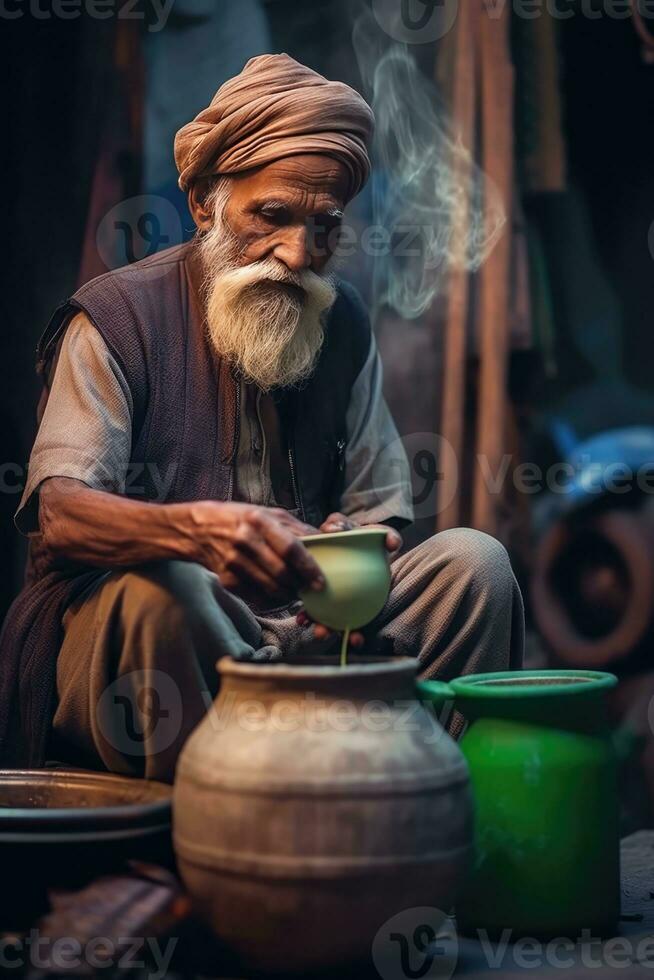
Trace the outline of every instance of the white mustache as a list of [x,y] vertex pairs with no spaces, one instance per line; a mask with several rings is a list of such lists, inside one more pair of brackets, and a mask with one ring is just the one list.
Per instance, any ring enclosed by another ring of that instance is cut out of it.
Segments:
[[333,285],[330,277],[320,276],[309,269],[296,272],[289,269],[280,261],[273,257],[230,269],[222,273],[221,280],[222,288],[229,290],[242,290],[252,286],[268,282],[293,286],[300,289],[315,301],[319,307],[328,307],[333,301]]
[[204,294],[208,336],[215,353],[231,362],[248,382],[253,382],[263,390],[301,383],[311,375],[323,344],[325,318],[337,295],[335,280],[330,276],[321,276],[309,269],[295,271],[273,256],[241,266],[242,253],[238,242],[225,226],[216,204],[216,225],[199,241],[205,272]]

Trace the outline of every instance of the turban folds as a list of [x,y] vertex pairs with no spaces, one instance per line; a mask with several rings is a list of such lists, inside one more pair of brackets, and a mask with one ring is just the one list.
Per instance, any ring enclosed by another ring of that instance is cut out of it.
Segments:
[[210,175],[235,174],[294,154],[319,153],[335,158],[344,164],[350,173],[350,199],[362,188],[369,176],[370,162],[367,149],[374,129],[374,117],[371,109],[360,95],[346,84],[328,80],[285,54],[260,56],[250,60],[241,73],[222,85],[207,108],[178,132],[175,141],[175,159],[180,174],[179,185],[186,192],[197,178]]

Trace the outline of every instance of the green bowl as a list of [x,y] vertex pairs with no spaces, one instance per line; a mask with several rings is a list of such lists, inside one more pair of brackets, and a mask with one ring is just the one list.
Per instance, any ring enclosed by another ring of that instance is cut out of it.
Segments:
[[364,528],[347,531],[311,535],[301,539],[321,568],[326,580],[326,587],[320,592],[305,590],[299,593],[306,610],[313,620],[335,630],[358,629],[370,623],[383,608],[390,590],[391,574],[385,540],[388,531],[378,528]]

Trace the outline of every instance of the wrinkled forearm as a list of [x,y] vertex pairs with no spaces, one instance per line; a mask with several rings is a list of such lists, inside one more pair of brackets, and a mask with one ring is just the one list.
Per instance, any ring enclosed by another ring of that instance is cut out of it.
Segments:
[[133,500],[90,488],[80,481],[64,478],[51,478],[43,484],[40,491],[39,525],[45,546],[52,558],[76,561],[99,567],[117,567],[173,558],[192,560],[196,558],[193,536],[189,532],[190,506],[185,504],[153,504]]

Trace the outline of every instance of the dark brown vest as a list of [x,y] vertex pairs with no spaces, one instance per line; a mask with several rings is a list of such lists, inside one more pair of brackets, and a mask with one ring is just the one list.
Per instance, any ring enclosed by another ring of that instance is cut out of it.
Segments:
[[[180,502],[201,499],[227,500],[231,498],[237,441],[237,384],[229,366],[216,360],[207,343],[199,299],[197,257],[193,245],[182,245],[91,281],[57,310],[39,343],[37,368],[44,381],[44,402],[58,345],[74,313],[84,311],[100,333],[124,373],[133,401],[132,451],[126,493],[132,497],[157,502]],[[0,640],[0,760],[6,765],[42,765],[56,700],[56,657],[61,644],[61,619],[66,607],[100,572],[84,566],[53,567],[35,537],[31,542],[27,583],[7,616]],[[328,513],[339,508],[346,441],[346,416],[351,390],[370,348],[370,324],[364,307],[353,288],[342,282],[327,324],[325,343],[314,375],[302,389],[281,391],[276,396],[295,482],[298,508],[308,522],[317,526]]]

